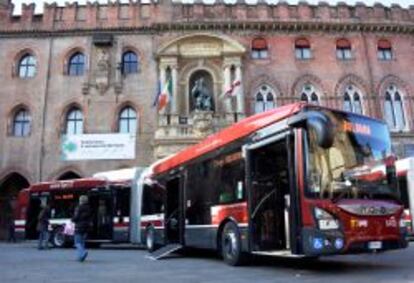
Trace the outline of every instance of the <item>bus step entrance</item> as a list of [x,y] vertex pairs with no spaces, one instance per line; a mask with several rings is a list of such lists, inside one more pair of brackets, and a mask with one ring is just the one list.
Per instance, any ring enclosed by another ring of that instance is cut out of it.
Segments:
[[148,257],[153,260],[157,260],[170,254],[182,248],[183,246],[180,244],[169,244],[165,246],[151,253],[152,254]]

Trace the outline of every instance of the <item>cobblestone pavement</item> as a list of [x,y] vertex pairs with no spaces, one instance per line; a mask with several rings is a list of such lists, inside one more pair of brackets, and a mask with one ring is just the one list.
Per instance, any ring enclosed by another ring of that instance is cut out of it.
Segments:
[[0,283],[17,282],[66,282],[70,283],[85,282],[158,282],[162,283],[175,282],[183,283],[232,282],[321,282],[337,283],[342,282],[353,283],[370,282],[382,283],[414,282],[414,243],[409,249],[378,254],[328,257],[312,261],[308,260],[278,259],[262,257],[254,260],[252,264],[242,267],[229,267],[213,253],[207,252],[191,252],[185,255],[178,255],[158,261],[153,261],[146,258],[147,251],[130,246],[110,246],[89,250],[89,256],[86,262],[82,263],[75,261],[75,249],[54,249],[43,251],[37,251],[35,242],[24,242],[15,244],[0,243]]

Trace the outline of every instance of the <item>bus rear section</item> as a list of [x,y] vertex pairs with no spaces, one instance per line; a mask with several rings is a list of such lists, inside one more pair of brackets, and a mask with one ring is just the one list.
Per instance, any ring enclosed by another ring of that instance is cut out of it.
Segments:
[[145,216],[154,221],[145,228],[150,237],[151,251],[156,246],[164,246],[156,256],[174,250],[177,246],[214,249],[220,253],[226,262],[233,265],[241,264],[250,254],[297,257],[316,257],[329,255],[381,251],[407,247],[407,230],[403,223],[403,207],[400,201],[389,133],[385,123],[366,117],[304,104],[296,104],[251,117],[154,166],[149,192],[159,195],[157,209]]
[[89,200],[89,204],[91,211],[91,225],[88,237],[88,242],[95,242],[96,244],[108,242],[128,242],[130,239],[130,226],[131,182],[112,182],[100,179],[79,179],[71,181],[59,181],[48,183],[35,184],[28,189],[22,191],[19,196],[17,210],[19,217],[16,221],[16,229],[25,239],[35,239],[39,236],[36,229],[38,218],[42,205],[47,204],[50,206],[50,211],[49,230],[51,233],[50,239],[53,245],[57,247],[62,247],[72,245],[73,241],[73,230],[66,227],[73,227],[71,220],[81,195],[87,195]]

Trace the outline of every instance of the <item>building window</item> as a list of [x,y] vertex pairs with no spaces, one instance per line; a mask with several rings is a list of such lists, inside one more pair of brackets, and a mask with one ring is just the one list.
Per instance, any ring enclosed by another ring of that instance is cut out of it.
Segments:
[[387,40],[383,39],[378,41],[378,50],[377,48],[378,55],[378,59],[381,60],[392,60],[393,56],[392,52],[392,48],[391,43]]
[[121,112],[120,113],[118,121],[118,127],[119,133],[130,133],[135,134],[137,129],[137,117],[136,112],[133,108],[128,106],[128,107],[123,108]]
[[68,75],[71,76],[80,76],[84,74],[85,62],[85,57],[83,53],[77,52],[70,57],[68,67]]
[[80,109],[76,108],[72,108],[67,114],[66,118],[65,133],[68,135],[73,135],[82,134],[83,132],[83,115]]
[[68,68],[68,75],[71,76],[82,76],[85,70],[85,55],[79,52],[74,53],[69,59]]
[[21,59],[19,63],[19,70],[18,74],[20,78],[30,78],[35,76],[36,72],[36,60],[34,56],[30,54],[25,54]]
[[268,58],[268,46],[266,40],[263,38],[255,38],[252,42],[251,53],[251,57],[254,59],[263,59]]
[[340,60],[347,60],[352,59],[351,44],[347,39],[338,39],[336,45],[336,50],[337,58]]
[[269,86],[265,85],[263,85],[256,94],[255,97],[255,104],[254,109],[255,113],[259,113],[267,111],[276,107],[276,101],[274,92]]
[[346,111],[355,113],[359,114],[363,114],[363,109],[362,105],[361,96],[359,90],[352,85],[351,85],[346,88],[344,95],[344,102],[343,109]]
[[313,85],[309,84],[308,84],[304,86],[301,93],[301,101],[303,101],[305,102],[319,105],[320,104],[319,100],[319,96],[317,95]]
[[138,59],[137,54],[131,51],[128,51],[124,53],[122,57],[122,73],[126,75],[128,74],[137,73],[138,71]]
[[14,115],[13,120],[13,126],[12,135],[18,137],[22,137],[29,136],[30,132],[31,121],[29,112],[27,110],[23,109],[21,110],[20,110]]
[[302,38],[295,41],[295,50],[296,58],[302,60],[310,59],[312,58],[311,47],[309,41],[306,39]]
[[391,85],[386,91],[385,96],[384,109],[385,119],[387,123],[392,130],[403,130],[406,128],[406,124],[404,108],[402,98],[400,93],[398,89],[395,85]]

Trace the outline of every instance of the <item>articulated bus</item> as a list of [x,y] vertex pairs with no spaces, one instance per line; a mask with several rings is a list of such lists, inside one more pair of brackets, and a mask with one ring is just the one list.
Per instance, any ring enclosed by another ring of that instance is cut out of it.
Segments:
[[138,198],[138,181],[143,168],[132,168],[127,169],[97,173],[94,177],[89,178],[39,183],[21,191],[18,197],[18,203],[15,213],[17,217],[15,221],[16,236],[23,239],[34,239],[38,237],[36,226],[42,203],[50,205],[50,220],[49,230],[51,234],[50,240],[55,247],[63,247],[73,244],[73,229],[67,229],[74,226],[71,220],[80,195],[87,195],[92,213],[91,229],[88,235],[88,241],[97,245],[110,242],[116,243],[127,242],[140,243],[138,211],[142,209]]
[[[252,116],[208,137],[203,141],[163,160],[153,165],[148,182],[144,183],[143,198],[147,208],[143,212],[141,226],[147,248],[155,258],[183,247],[216,249],[231,266],[241,264],[250,254],[263,255],[305,257],[316,257],[328,255],[368,252],[405,248],[407,244],[406,226],[402,225],[403,207],[400,203],[395,167],[388,128],[383,122],[367,117],[303,103],[296,103]],[[381,165],[384,169],[385,178],[371,178],[373,169]]]

